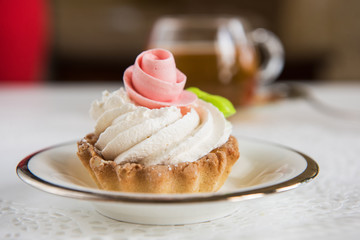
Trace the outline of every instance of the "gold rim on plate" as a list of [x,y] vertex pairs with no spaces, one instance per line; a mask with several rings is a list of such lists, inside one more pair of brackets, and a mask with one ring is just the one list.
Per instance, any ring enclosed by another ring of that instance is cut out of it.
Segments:
[[221,201],[231,201],[233,202],[248,199],[252,199],[275,193],[283,192],[297,187],[314,179],[319,174],[319,166],[312,158],[300,152],[284,146],[259,140],[255,140],[257,141],[283,148],[298,154],[303,157],[307,164],[305,170],[298,175],[290,179],[280,183],[248,190],[242,190],[226,193],[212,193],[190,194],[150,194],[128,193],[115,192],[83,187],[81,188],[72,188],[52,183],[44,180],[32,173],[29,167],[29,163],[34,157],[43,152],[56,148],[77,143],[65,143],[46,148],[36,152],[28,156],[18,163],[16,170],[17,174],[22,181],[40,190],[57,195],[84,200],[106,202],[148,203],[155,204],[159,203],[163,204],[180,203],[195,203]]

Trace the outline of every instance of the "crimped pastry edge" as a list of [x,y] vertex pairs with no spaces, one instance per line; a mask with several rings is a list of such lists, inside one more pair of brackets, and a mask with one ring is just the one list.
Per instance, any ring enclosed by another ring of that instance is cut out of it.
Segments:
[[89,172],[99,188],[105,190],[114,191],[148,193],[186,193],[215,192],[223,185],[229,174],[233,166],[240,156],[236,137],[230,136],[227,142],[218,148],[214,149],[209,153],[201,158],[193,162],[184,162],[174,165],[157,165],[147,166],[137,163],[131,163],[117,164],[113,161],[103,159],[100,152],[94,146],[97,140],[97,135],[90,133],[78,143],[78,157]]

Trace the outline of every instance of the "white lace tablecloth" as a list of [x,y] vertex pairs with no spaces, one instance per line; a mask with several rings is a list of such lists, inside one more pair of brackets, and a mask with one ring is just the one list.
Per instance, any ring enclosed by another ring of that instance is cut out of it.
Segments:
[[[103,89],[115,90],[118,86],[53,86],[14,88],[0,88],[0,146],[1,150],[0,183],[0,239],[87,239],[91,240],[108,239],[280,239],[360,239],[360,119],[326,115],[313,108],[304,100],[289,100],[242,110],[231,119],[236,134],[254,137],[282,144],[298,150],[310,156],[317,161],[320,167],[320,174],[314,181],[294,190],[254,200],[244,201],[242,210],[227,217],[210,222],[181,226],[153,226],[132,224],[115,221],[99,215],[88,202],[60,197],[42,192],[27,185],[18,179],[15,172],[16,164],[27,155],[47,146],[71,140],[79,139],[93,128],[87,113],[91,101],[99,97]],[[360,84],[329,85],[308,86],[315,96],[327,103],[352,111],[360,111]]]

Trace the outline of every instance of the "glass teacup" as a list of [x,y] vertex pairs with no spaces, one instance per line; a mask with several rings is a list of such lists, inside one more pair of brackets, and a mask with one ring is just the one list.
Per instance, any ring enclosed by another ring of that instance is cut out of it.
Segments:
[[[272,33],[264,29],[258,29],[252,30],[247,21],[238,17],[187,16],[171,16],[158,19],[154,25],[147,48],[164,48],[171,51],[174,55],[178,69],[187,75],[187,87],[191,86],[198,87],[203,90],[210,93],[224,96],[231,100],[235,106],[239,106],[248,105],[253,99],[257,86],[272,82],[280,73],[283,67],[284,59],[283,47],[277,37]],[[260,62],[259,51],[261,47],[263,57]]]

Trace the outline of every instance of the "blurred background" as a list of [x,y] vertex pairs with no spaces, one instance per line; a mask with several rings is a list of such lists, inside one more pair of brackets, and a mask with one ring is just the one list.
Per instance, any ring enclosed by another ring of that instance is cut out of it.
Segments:
[[156,19],[163,15],[174,14],[228,14],[246,17],[254,28],[263,27],[275,33],[283,43],[285,51],[285,66],[278,80],[337,81],[360,80],[360,22],[359,17],[360,1],[354,0],[341,1],[337,0],[255,0],[251,1],[241,0],[202,0],[198,1],[186,0],[156,0],[150,1],[138,0],[12,0],[0,0],[0,81],[9,83],[22,82],[102,82],[121,81],[124,69],[133,63],[137,54],[145,49],[151,29]]

